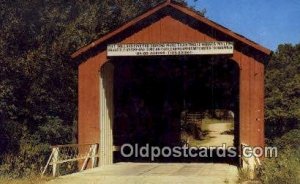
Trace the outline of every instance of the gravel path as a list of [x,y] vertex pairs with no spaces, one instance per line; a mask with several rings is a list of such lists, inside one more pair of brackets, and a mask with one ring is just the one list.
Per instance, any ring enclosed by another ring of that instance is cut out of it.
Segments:
[[206,130],[209,130],[209,134],[204,137],[206,138],[202,141],[198,141],[201,146],[221,146],[225,143],[227,147],[229,146],[233,146],[233,142],[234,136],[232,135],[222,134],[222,133],[231,129],[232,129],[233,125],[233,123],[206,123],[208,124],[204,125]]

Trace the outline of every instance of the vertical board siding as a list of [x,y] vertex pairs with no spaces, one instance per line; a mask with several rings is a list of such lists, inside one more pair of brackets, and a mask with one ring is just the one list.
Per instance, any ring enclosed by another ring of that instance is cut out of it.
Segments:
[[257,104],[258,102],[257,109],[258,107],[257,117],[259,118],[257,123],[257,127],[258,131],[256,134],[257,138],[258,136],[257,145],[262,147],[265,145],[264,142],[265,141],[264,136],[264,64],[257,62],[255,62],[257,75],[257,80],[256,78],[257,84]]
[[256,89],[255,72],[255,63],[251,62],[253,61],[253,58],[249,58],[250,69],[249,72],[249,82],[250,80],[249,88],[250,92],[249,99],[250,103],[249,110],[250,115],[249,124],[249,132],[250,136],[249,137],[249,145],[254,145],[254,144],[256,141],[257,136],[253,136],[257,130],[256,129],[256,116],[257,106],[256,108],[257,103],[256,99],[257,99]]
[[[252,145],[264,145],[264,91],[264,65],[261,63],[241,52],[235,50],[232,59],[239,64],[240,70],[240,143]],[[78,128],[79,144],[86,143],[98,143],[100,140],[100,134],[105,134],[108,132],[101,132],[105,130],[100,130],[99,124],[109,121],[106,117],[100,117],[100,103],[102,109],[104,104],[100,98],[100,81],[99,72],[101,65],[107,61],[106,52],[104,51],[93,57],[89,58],[79,66],[79,80],[78,84],[79,100],[78,108],[79,112],[78,123]],[[171,42],[189,42],[212,41],[216,41],[216,38],[211,37],[201,31],[201,27],[197,30],[169,16],[165,16],[159,20],[125,38],[121,43],[148,43]]]
[[100,113],[100,122],[101,122],[100,126],[101,130],[100,139],[100,165],[108,165],[113,163],[113,131],[112,133],[113,127],[113,65],[109,63],[107,63],[101,68],[100,85],[100,108],[101,106]]
[[79,144],[92,143],[99,143],[99,69],[100,63],[106,60],[106,53],[100,53],[96,56],[91,58],[87,61],[83,63],[79,66],[78,91],[78,108],[79,112],[78,117],[78,139]]
[[250,75],[250,61],[248,56],[242,55],[240,60],[241,62],[240,82],[240,126],[241,130],[240,133],[240,137],[241,143],[248,144],[250,144],[250,129],[249,125],[250,121]]
[[261,120],[260,124],[261,132],[259,136],[260,136],[260,144],[262,147],[265,146],[265,119],[264,115],[265,109],[264,110],[265,106],[264,100],[265,96],[265,85],[264,81],[265,75],[265,68],[264,64],[260,63],[260,80],[259,78],[260,84],[260,106],[261,110],[260,114]]
[[251,87],[251,108],[250,106],[251,116],[250,114],[251,120],[250,119],[251,127],[250,125],[251,131],[250,130],[251,135],[250,140],[250,145],[255,146],[263,146],[260,141],[263,139],[264,135],[263,129],[262,124],[263,126],[264,120],[263,114],[262,112],[264,107],[263,104],[263,95],[264,91],[262,87],[263,85],[261,81],[263,81],[262,74],[262,64],[258,62],[253,58],[251,58],[251,70],[250,68],[251,76],[251,84],[250,89]]

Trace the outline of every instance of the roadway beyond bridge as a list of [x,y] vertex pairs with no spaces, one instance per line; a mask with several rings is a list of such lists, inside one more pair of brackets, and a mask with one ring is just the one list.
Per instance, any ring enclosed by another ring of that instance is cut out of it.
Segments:
[[236,183],[238,179],[238,171],[237,167],[229,164],[209,163],[135,163],[118,163],[116,164],[87,170],[83,172],[62,176],[48,182],[50,184],[121,184],[137,184],[141,183],[146,184],[154,184],[161,183],[165,184],[169,183],[176,184],[182,184],[186,183],[193,184],[208,184],[231,183]]

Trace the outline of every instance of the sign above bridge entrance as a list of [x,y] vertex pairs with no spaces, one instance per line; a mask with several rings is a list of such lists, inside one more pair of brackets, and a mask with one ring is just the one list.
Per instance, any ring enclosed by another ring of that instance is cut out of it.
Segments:
[[176,55],[214,55],[229,54],[233,54],[234,46],[233,42],[214,41],[216,42],[206,42],[184,43],[171,43],[139,44],[111,44],[107,46],[107,56],[153,56]]

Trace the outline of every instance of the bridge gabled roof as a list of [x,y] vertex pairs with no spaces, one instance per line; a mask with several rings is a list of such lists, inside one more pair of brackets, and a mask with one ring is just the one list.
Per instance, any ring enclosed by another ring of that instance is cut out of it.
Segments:
[[75,58],[102,44],[106,42],[111,39],[117,35],[122,33],[129,29],[135,25],[143,21],[148,17],[157,14],[167,8],[173,9],[187,16],[191,17],[197,21],[199,21],[204,24],[217,30],[222,33],[227,35],[227,36],[245,44],[254,49],[266,55],[270,55],[272,51],[248,39],[243,36],[232,31],[202,16],[198,13],[194,11],[194,10],[171,0],[166,1],[161,3],[147,11],[141,15],[126,23],[115,30],[110,32],[89,44],[81,48],[72,54],[70,57]]

